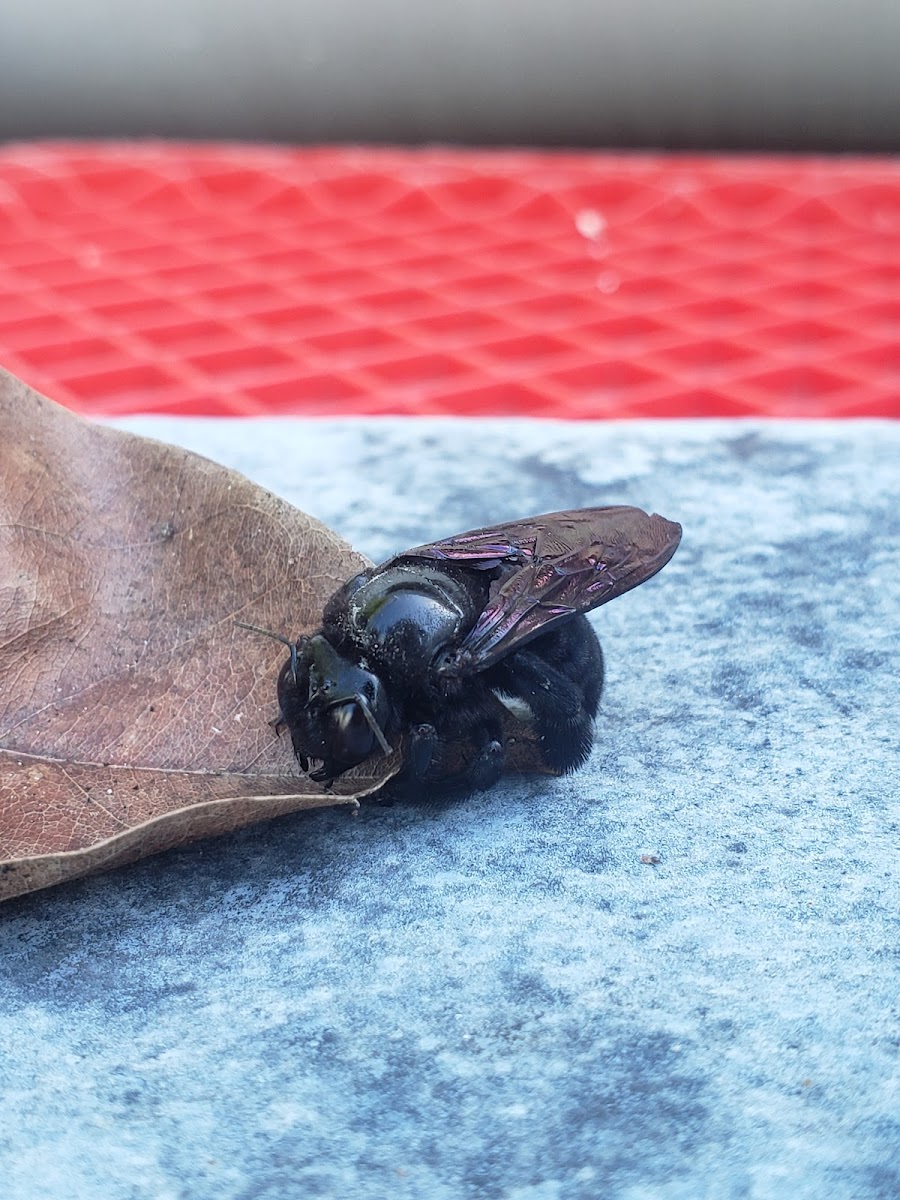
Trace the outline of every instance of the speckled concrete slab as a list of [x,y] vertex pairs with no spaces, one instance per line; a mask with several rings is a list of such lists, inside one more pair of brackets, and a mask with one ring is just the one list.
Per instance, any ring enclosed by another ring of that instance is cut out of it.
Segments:
[[900,426],[883,424],[584,424],[400,421],[211,423],[144,420],[129,425],[226,461],[329,522],[375,560],[414,543],[509,517],[589,504],[632,502],[683,522],[684,544],[663,575],[594,615],[608,659],[608,681],[590,767],[568,780],[516,779],[455,805],[402,804],[298,815],[7,904],[2,910],[0,1161],[6,1195],[16,1199],[294,1200],[298,1197],[549,1200],[841,1200],[900,1196],[900,933],[897,625],[900,612]]

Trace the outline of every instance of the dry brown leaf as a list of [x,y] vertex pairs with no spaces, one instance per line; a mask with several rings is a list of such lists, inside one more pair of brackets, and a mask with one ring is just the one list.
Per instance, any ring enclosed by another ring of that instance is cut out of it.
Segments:
[[274,714],[274,683],[285,649],[235,626],[236,619],[293,635],[318,627],[324,600],[367,562],[326,527],[235,473],[189,452],[83,421],[0,371],[0,891],[0,900],[289,811],[350,801],[376,789],[397,770],[397,755],[369,763],[340,778],[330,794],[300,775],[287,737],[276,738],[267,722]]

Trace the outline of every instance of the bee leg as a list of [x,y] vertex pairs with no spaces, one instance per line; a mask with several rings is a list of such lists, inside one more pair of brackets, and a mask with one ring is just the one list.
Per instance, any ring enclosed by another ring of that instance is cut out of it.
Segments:
[[407,762],[407,769],[411,777],[415,779],[422,779],[430,767],[438,741],[437,732],[433,724],[423,723],[411,727],[409,738],[409,752]]
[[439,740],[435,727],[429,723],[420,723],[410,727],[408,734],[407,754],[403,765],[400,770],[377,795],[376,799],[382,806],[390,806],[397,800],[414,800],[420,797],[423,780],[431,765]]
[[[388,794],[398,798],[434,801],[458,799],[474,790],[484,790],[496,783],[503,771],[505,763],[502,725],[496,714],[496,701],[488,689],[480,685],[469,691],[463,702],[442,711],[437,728],[428,722],[409,727],[407,756],[403,769],[388,783]],[[461,769],[457,769],[460,743],[471,745],[473,754]]]
[[341,772],[336,772],[326,765],[314,771],[309,773],[309,778],[315,782],[321,784],[326,791],[330,790],[336,777]]
[[588,759],[593,745],[593,695],[586,696],[584,688],[568,677],[568,673],[546,661],[529,647],[511,655],[491,669],[490,682],[503,691],[524,701],[531,711],[539,741],[539,751],[543,760],[552,770],[562,773],[574,771]]
[[286,726],[286,720],[280,708],[277,714],[267,722],[277,736],[280,736],[281,732]]
[[453,777],[453,784],[464,791],[487,790],[498,781],[505,767],[505,752],[502,724],[496,713],[495,699],[487,688],[479,682],[477,688],[473,686],[464,703],[451,715],[446,732],[447,737],[465,738],[473,748],[474,754],[461,772]]
[[502,730],[499,725],[495,727],[483,727],[480,731],[481,737],[475,742],[476,754],[467,766],[460,779],[461,786],[474,790],[487,790],[498,781],[503,772],[505,764],[505,752],[502,739]]
[[533,640],[526,649],[558,671],[576,686],[582,698],[582,703],[592,717],[596,716],[604,680],[604,665],[602,651],[593,627],[584,615],[578,615],[555,629]]
[[[401,799],[456,800],[476,790],[486,790],[496,783],[504,769],[505,753],[502,741],[502,727],[496,719],[478,720],[474,725],[468,712],[464,735],[454,721],[449,729],[440,733],[431,725],[416,726],[410,731],[409,754],[404,768],[388,785],[389,794]],[[442,766],[440,750],[447,744],[457,742],[463,735],[470,741],[475,752],[463,769],[447,776],[430,779],[425,776],[436,760],[438,773]]]
[[301,769],[305,773],[309,773],[309,761],[307,757],[302,751],[292,736],[292,744],[295,756]]

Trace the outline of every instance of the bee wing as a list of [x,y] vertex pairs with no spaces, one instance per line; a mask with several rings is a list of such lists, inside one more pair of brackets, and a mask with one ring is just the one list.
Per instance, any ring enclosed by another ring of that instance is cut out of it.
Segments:
[[681,525],[633,507],[618,506],[553,513],[505,525],[473,531],[408,551],[401,557],[453,561],[477,570],[499,570],[482,613],[453,656],[452,672],[463,674],[479,672],[570,615],[587,612],[641,584],[662,569],[675,552],[681,537]]

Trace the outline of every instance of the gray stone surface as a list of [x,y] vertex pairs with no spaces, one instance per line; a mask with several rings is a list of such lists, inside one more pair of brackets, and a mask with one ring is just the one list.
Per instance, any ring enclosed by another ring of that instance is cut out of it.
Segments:
[[297,815],[6,904],[0,911],[0,1168],[9,1198],[291,1200],[298,1197],[547,1200],[867,1200],[900,1196],[900,1091],[897,678],[900,426],[874,423],[570,425],[532,422],[154,422],[128,423],[230,463],[329,522],[375,559],[437,535],[562,507],[627,501],[683,522],[683,547],[659,578],[594,614],[609,666],[592,763],[572,779],[514,779],[458,804],[409,804]]

